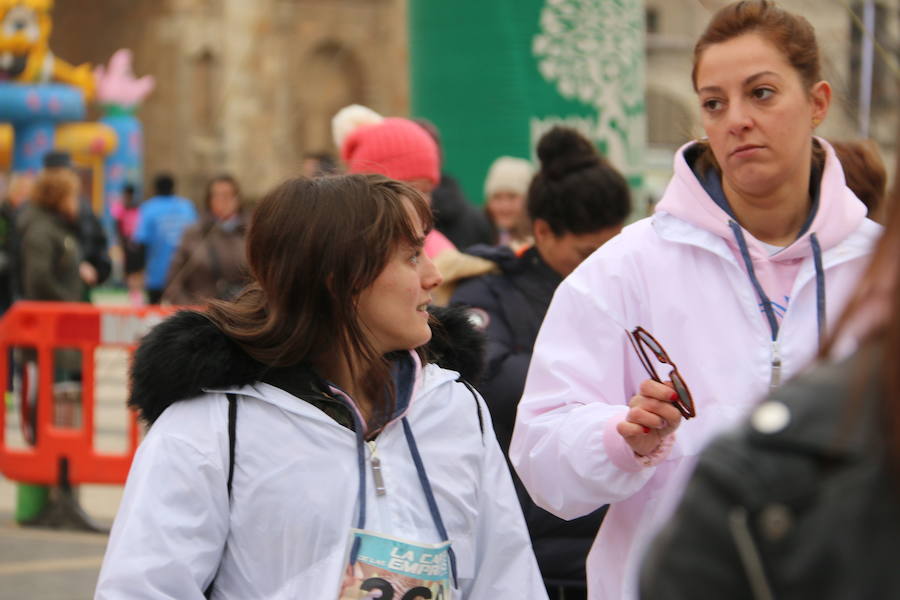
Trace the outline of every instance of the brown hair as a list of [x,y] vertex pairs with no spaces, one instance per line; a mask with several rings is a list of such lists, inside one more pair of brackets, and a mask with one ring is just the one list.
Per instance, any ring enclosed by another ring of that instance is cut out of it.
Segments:
[[[759,34],[775,46],[797,72],[808,91],[821,79],[820,53],[813,26],[804,18],[785,10],[769,0],[743,0],[728,5],[717,11],[694,46],[692,71],[691,75],[693,87],[697,91],[697,73],[702,55],[710,46],[728,41],[742,35],[754,33]],[[698,165],[702,172],[712,168],[721,171],[708,145],[703,143],[704,150]],[[825,159],[824,149],[813,143],[813,164],[820,168],[824,165]]]
[[880,156],[876,144],[871,140],[855,140],[853,141],[832,141],[831,143],[842,166],[847,185],[866,206],[871,218],[880,208],[885,195],[887,178],[885,166]]
[[[900,253],[900,210],[890,210],[885,228],[875,247],[869,264],[855,288],[833,332],[820,351],[819,358],[827,359],[844,336],[855,336],[859,338],[859,347],[864,350],[874,350],[873,342],[882,344],[882,355],[863,362],[869,363],[864,372],[859,373],[861,380],[869,373],[876,373],[882,388],[880,392],[884,401],[882,418],[889,444],[888,450],[895,473],[900,477],[900,411],[896,407],[895,401],[900,395],[900,370],[893,365],[900,349],[900,271],[897,257]],[[855,385],[858,397],[864,390],[864,385]],[[860,404],[863,398],[850,398]]]
[[241,197],[241,189],[236,179],[231,174],[223,173],[211,178],[206,185],[204,200],[204,207],[208,212],[211,207],[210,203],[212,195],[212,191],[214,184],[222,182],[230,184],[239,202]]
[[31,196],[31,202],[47,210],[55,212],[62,212],[63,206],[68,197],[79,192],[80,180],[74,172],[66,168],[47,169],[40,173],[35,181]]
[[410,186],[379,175],[346,175],[315,178],[291,178],[264,196],[253,215],[247,239],[247,256],[252,282],[234,301],[211,301],[207,313],[210,319],[252,357],[268,366],[287,366],[313,361],[324,352],[339,352],[351,367],[351,375],[357,380],[357,366],[365,372],[365,392],[377,414],[384,414],[384,389],[392,389],[388,362],[374,350],[357,318],[357,302],[360,292],[371,285],[384,268],[399,243],[420,244],[405,203],[409,201],[427,233],[433,224],[430,209],[422,196]]

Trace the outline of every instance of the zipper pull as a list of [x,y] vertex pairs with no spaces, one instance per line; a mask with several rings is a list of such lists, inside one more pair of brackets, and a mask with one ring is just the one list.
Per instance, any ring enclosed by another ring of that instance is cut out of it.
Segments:
[[376,443],[371,441],[366,443],[370,446],[371,455],[370,460],[375,488],[375,492],[376,496],[382,496],[386,494],[386,490],[381,467],[381,462],[376,452],[377,452]]
[[781,384],[781,378],[782,362],[777,341],[773,340],[772,345],[771,371],[770,382],[770,390],[774,390]]

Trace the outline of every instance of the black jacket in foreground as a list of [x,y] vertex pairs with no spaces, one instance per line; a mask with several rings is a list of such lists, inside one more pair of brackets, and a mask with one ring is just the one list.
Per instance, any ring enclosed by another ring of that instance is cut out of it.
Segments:
[[756,409],[744,427],[715,441],[703,453],[679,507],[668,525],[652,545],[641,574],[641,597],[649,600],[746,599],[838,600],[900,597],[900,499],[896,474],[889,471],[886,454],[884,414],[897,413],[897,398],[884,398],[876,373],[882,368],[882,352],[871,344],[838,365],[822,365],[784,386]]

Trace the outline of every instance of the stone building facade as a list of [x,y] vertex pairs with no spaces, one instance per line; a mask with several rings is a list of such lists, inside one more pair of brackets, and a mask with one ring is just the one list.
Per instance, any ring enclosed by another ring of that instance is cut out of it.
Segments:
[[163,169],[177,175],[180,192],[200,201],[207,178],[224,170],[233,173],[243,185],[247,198],[256,198],[281,179],[298,173],[305,153],[335,152],[330,135],[330,117],[347,103],[362,103],[386,115],[407,114],[409,93],[405,0],[56,0],[51,47],[57,55],[73,63],[105,63],[118,47],[132,48],[136,75],[153,74],[158,84],[138,113],[145,127],[145,181]]
[[[67,61],[104,63],[118,47],[133,49],[137,74],[154,74],[158,85],[139,113],[145,125],[147,177],[163,169],[177,174],[183,193],[199,200],[206,179],[219,171],[231,171],[241,180],[248,197],[257,197],[280,179],[297,172],[305,153],[335,150],[330,137],[330,117],[342,106],[357,101],[387,115],[406,115],[409,110],[409,68],[406,0],[56,0],[51,48]],[[672,153],[682,142],[700,134],[698,106],[690,82],[692,46],[714,10],[727,0],[645,0],[647,33],[647,73],[648,185],[651,193],[660,193],[669,175]],[[831,113],[819,130],[822,136],[849,140],[858,136],[858,59],[861,36],[846,7],[860,8],[862,0],[781,0],[782,5],[807,17],[815,27],[824,53],[824,73],[835,89]],[[898,126],[896,106],[897,78],[876,54],[876,87],[870,119],[871,136],[878,141],[890,173],[893,169]],[[883,50],[896,57],[900,23],[900,0],[877,0],[878,18],[875,33]]]

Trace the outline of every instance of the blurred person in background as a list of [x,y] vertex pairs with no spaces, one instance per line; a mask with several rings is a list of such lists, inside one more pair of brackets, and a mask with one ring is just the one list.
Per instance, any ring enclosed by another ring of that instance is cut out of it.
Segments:
[[230,299],[236,296],[247,281],[247,268],[245,256],[245,244],[246,226],[241,210],[241,200],[239,184],[231,175],[224,174],[213,178],[207,185],[204,206],[205,212],[199,223],[186,230],[170,265],[163,300],[171,304],[190,305],[202,304],[211,299]]
[[[422,193],[430,206],[432,193],[440,180],[440,153],[434,140],[420,125],[409,119],[394,117],[385,118],[367,107],[352,105],[340,110],[332,120],[334,138],[349,173],[377,173],[408,184]],[[494,262],[460,252],[448,238],[435,228],[426,235],[423,252],[436,263],[444,282],[433,294],[434,302],[440,306],[447,303],[454,287],[460,279],[485,273],[495,269]]]
[[[435,228],[442,233],[459,249],[465,249],[477,244],[489,244],[492,238],[489,224],[483,214],[469,202],[455,177],[441,169],[439,182],[431,193],[431,203],[435,219]],[[437,146],[439,155],[439,164],[444,165],[444,159],[439,130],[434,123],[426,119],[417,118],[413,121],[420,125],[432,138]]]
[[707,139],[686,144],[675,155],[673,176],[652,217],[635,222],[582,263],[557,289],[536,342],[510,448],[510,459],[535,502],[562,518],[572,518],[611,505],[588,558],[589,597],[627,600],[637,597],[639,566],[649,542],[673,512],[701,450],[715,436],[740,422],[770,390],[809,365],[853,292],[882,228],[866,218],[866,208],[845,185],[841,166],[829,144],[813,134],[830,109],[831,86],[822,79],[816,34],[807,20],[766,0],[750,0],[730,4],[717,11],[695,45],[692,78]]
[[900,345],[900,211],[893,210],[870,263],[817,366],[787,384],[758,407],[740,428],[715,440],[702,454],[675,514],[650,547],[641,575],[641,597],[650,600],[695,600],[699,598],[829,600],[900,597],[900,573],[896,567],[900,549],[900,379],[897,360]]
[[878,222],[884,222],[885,212],[884,202],[887,182],[887,174],[876,144],[873,140],[855,140],[851,141],[830,141],[842,166],[847,186],[851,189],[867,208],[868,216]]
[[109,277],[112,271],[112,261],[109,254],[108,239],[101,222],[94,212],[91,203],[91,190],[86,188],[84,181],[79,173],[74,167],[69,152],[54,150],[46,154],[43,159],[44,172],[61,171],[68,171],[77,176],[80,182],[79,188],[78,209],[76,220],[78,237],[84,261],[92,267],[94,272],[86,281],[82,300],[89,301],[91,290],[105,282]]
[[95,284],[98,278],[96,269],[86,259],[84,250],[80,241],[78,224],[80,180],[72,169],[51,167],[43,170],[35,181],[31,197],[26,208],[20,213],[16,223],[20,244],[19,254],[23,298],[29,300],[75,302],[84,300],[86,287]]
[[327,175],[336,174],[338,170],[337,162],[331,154],[324,152],[309,153],[304,157],[301,168],[301,171],[304,176],[312,178]]
[[18,215],[23,209],[31,194],[34,183],[34,175],[29,173],[13,173],[9,179],[4,200],[0,206],[0,315],[8,309],[14,301],[21,297],[20,266],[20,260],[19,255],[20,243],[16,225]]
[[[97,271],[85,258],[79,239],[78,222],[80,180],[71,169],[51,168],[42,171],[37,177],[27,208],[20,213],[17,224],[20,247],[19,257],[22,282],[22,299],[27,300],[67,302],[79,302],[85,300],[85,290],[97,281]],[[79,381],[81,376],[81,353],[74,350],[55,350],[54,381]],[[35,360],[34,353],[27,353],[22,357],[26,361]]]
[[197,213],[191,200],[175,195],[176,186],[174,178],[169,174],[161,173],[154,180],[154,196],[142,203],[140,207],[137,227],[133,239],[144,247],[146,259],[145,283],[149,304],[159,304],[163,295],[172,258],[181,241],[184,231],[197,221]]
[[121,200],[113,204],[110,209],[111,214],[114,220],[124,259],[123,269],[130,303],[134,306],[142,306],[145,301],[144,297],[143,272],[145,265],[144,247],[135,241],[134,237],[139,217],[139,205],[134,185],[129,183],[123,186]]
[[[527,207],[534,234],[535,244],[519,256],[506,246],[473,248],[469,251],[497,262],[502,271],[462,281],[452,297],[452,303],[470,307],[470,317],[488,337],[485,374],[478,388],[490,409],[495,431],[503,451],[508,451],[518,403],[523,391],[532,351],[540,326],[557,286],[582,260],[619,232],[630,210],[630,191],[624,178],[599,154],[591,143],[575,130],[557,127],[546,133],[538,143],[537,152],[542,165],[527,191]],[[586,598],[585,561],[605,512],[605,507],[581,518],[566,522],[535,505],[518,479],[513,477],[529,529],[536,556],[551,599],[577,600]]]
[[485,211],[493,230],[492,243],[510,247],[514,252],[530,245],[533,241],[531,225],[526,207],[526,195],[533,173],[533,166],[528,160],[513,157],[503,156],[496,159],[491,165],[484,184],[485,202]]

